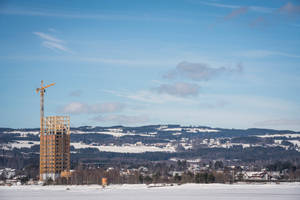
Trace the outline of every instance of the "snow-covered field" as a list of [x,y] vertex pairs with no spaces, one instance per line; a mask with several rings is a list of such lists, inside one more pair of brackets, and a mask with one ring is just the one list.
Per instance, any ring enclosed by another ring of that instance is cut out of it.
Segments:
[[161,148],[157,147],[141,146],[93,146],[77,143],[71,143],[72,147],[73,145],[75,149],[84,148],[96,148],[100,150],[101,151],[113,152],[128,153],[135,153],[152,152],[174,152],[175,150],[175,148],[174,147],[166,148],[167,147]]
[[5,131],[2,133],[9,134],[20,134],[21,137],[27,137],[28,134],[38,135],[39,133],[39,131]]
[[270,135],[266,134],[268,135],[257,135],[255,136],[264,138],[269,137],[284,137],[289,138],[300,137],[300,134],[276,134]]
[[156,187],[148,188],[148,186],[143,184],[139,185],[111,185],[103,189],[98,185],[86,186],[10,186],[0,186],[0,199],[7,200],[42,200],[54,199],[57,200],[63,199],[64,200],[97,200],[101,199],[106,200],[182,200],[206,200],[210,199],[225,200],[276,200],[296,200],[300,199],[300,183],[287,183],[278,185],[274,184],[236,184],[232,185],[220,184],[187,184],[179,186],[174,186]]
[[[175,152],[175,147],[164,147],[162,148],[150,146],[133,146],[135,145],[129,146],[92,146],[84,144],[78,143],[70,143],[70,145],[74,146],[75,149],[86,148],[96,148],[100,150],[101,151],[111,152],[130,153],[134,153],[153,152]],[[8,144],[9,145],[0,146],[0,149],[9,150],[9,149],[18,148],[30,148],[34,145],[38,145],[41,143],[38,141],[32,141],[18,140]],[[77,151],[73,151],[74,154]]]
[[7,144],[2,144],[0,145],[0,149],[9,150],[13,149],[14,148],[30,148],[34,145],[38,145],[41,143],[38,141],[34,141],[20,140],[16,140],[11,143]]
[[288,140],[288,142],[290,142],[294,144],[295,146],[297,144],[298,147],[300,147],[300,141],[298,140]]

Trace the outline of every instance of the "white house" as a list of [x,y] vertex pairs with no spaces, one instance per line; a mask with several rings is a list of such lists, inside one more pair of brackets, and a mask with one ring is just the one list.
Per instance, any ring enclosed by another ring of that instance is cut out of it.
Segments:
[[270,174],[268,172],[262,171],[264,172],[245,172],[243,173],[243,177],[244,179],[253,180],[269,180],[270,178]]

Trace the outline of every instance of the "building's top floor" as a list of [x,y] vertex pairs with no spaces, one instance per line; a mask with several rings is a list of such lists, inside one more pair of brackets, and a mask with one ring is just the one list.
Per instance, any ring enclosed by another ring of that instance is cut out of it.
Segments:
[[43,124],[43,131],[45,135],[69,135],[70,133],[70,117],[68,116],[52,116],[50,117],[44,117]]

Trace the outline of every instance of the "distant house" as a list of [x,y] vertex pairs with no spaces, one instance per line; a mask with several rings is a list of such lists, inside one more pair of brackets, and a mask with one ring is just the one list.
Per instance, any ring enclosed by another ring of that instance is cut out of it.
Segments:
[[133,145],[136,146],[143,146],[143,144],[140,140],[140,142],[137,142]]
[[26,177],[26,175],[18,175],[14,177],[11,181],[11,183],[16,184],[18,183],[16,182],[20,182],[23,177]]
[[174,174],[178,174],[180,176],[185,172],[181,171],[172,171],[168,173],[171,175],[174,176],[176,175]]
[[2,174],[6,177],[4,178],[9,178],[15,175],[15,169],[7,168],[3,169],[0,169],[0,175],[2,175]]
[[143,166],[142,166],[137,169],[141,172],[148,172],[148,168]]
[[127,168],[127,173],[134,173],[136,171],[140,171],[138,169],[134,168]]
[[108,167],[106,171],[110,171],[115,169],[112,167]]
[[264,172],[244,172],[243,177],[244,179],[249,180],[270,180],[270,174],[268,172],[262,171]]
[[189,168],[188,166],[188,171],[190,171],[190,172],[195,174],[199,172],[200,170],[200,166],[199,165],[191,164]]

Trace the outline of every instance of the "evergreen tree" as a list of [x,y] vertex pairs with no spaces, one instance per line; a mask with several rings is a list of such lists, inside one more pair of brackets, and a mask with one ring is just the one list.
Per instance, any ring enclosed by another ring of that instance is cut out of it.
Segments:
[[142,183],[143,183],[143,175],[141,173],[139,176],[139,182]]
[[26,184],[29,180],[29,178],[27,177],[22,177],[21,179],[21,183],[22,185]]
[[174,182],[177,182],[181,180],[181,175],[180,177],[178,173],[176,173],[173,179],[174,179]]
[[207,183],[214,183],[215,181],[215,176],[213,174],[209,174],[207,178]]

